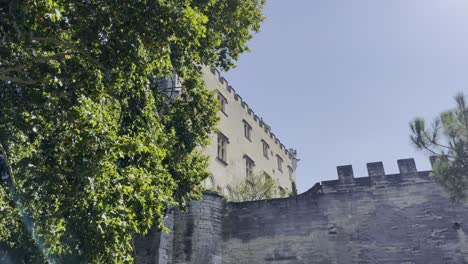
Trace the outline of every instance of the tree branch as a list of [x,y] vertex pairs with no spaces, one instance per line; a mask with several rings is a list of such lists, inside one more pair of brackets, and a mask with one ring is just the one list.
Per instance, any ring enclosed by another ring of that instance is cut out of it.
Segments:
[[75,45],[71,43],[60,40],[54,38],[44,37],[36,37],[32,36],[31,40],[41,42],[49,42],[57,45],[61,45],[67,48],[72,49],[76,51],[84,56],[89,60],[99,67],[103,70],[107,69],[99,62],[87,51],[80,49]]
[[454,150],[454,149],[448,146],[446,146],[436,142],[435,140],[431,139],[432,138],[428,136],[425,130],[422,131],[422,132],[425,138],[432,144],[436,146],[452,150]]
[[464,115],[464,123],[466,135],[467,138],[466,139],[468,142],[468,109],[466,107],[466,103],[464,99],[464,95],[462,94],[460,94],[460,112],[461,110],[463,117]]
[[24,70],[32,66],[34,62],[48,62],[48,61],[61,58],[67,55],[71,55],[75,53],[67,51],[66,51],[58,53],[57,53],[53,55],[45,57],[36,57],[30,58],[33,60],[32,61],[26,64],[19,65],[5,66],[0,66],[0,73],[14,72],[15,71]]
[[[12,175],[12,170],[8,162],[8,159],[5,148],[4,148],[2,143],[0,141],[0,176],[3,177],[5,172],[9,178],[3,179],[3,180],[8,183],[10,188],[12,188],[14,183]],[[2,166],[2,162],[3,163],[6,169],[6,172],[5,171],[1,171]],[[14,193],[11,193],[14,195],[13,198],[16,199],[16,197]]]
[[22,36],[22,33],[17,23],[17,20],[15,16],[15,12],[19,2],[19,0],[11,0],[9,6],[9,15],[13,17],[13,26],[16,31],[17,31],[17,36],[19,40]]
[[31,85],[39,83],[35,80],[25,80],[20,78],[4,75],[0,75],[0,81],[4,81],[16,83],[20,84]]
[[8,72],[21,70],[25,68],[26,67],[27,67],[24,63],[23,65],[19,65],[13,66],[15,65],[9,66],[3,66],[5,65],[0,66],[0,73],[6,73]]
[[0,80],[10,82],[21,84],[30,85],[38,83],[38,80],[28,80],[23,78],[10,76],[4,73],[19,72],[24,71],[31,67],[36,63],[47,62],[56,59],[62,58],[67,55],[78,54],[82,55],[89,61],[105,72],[107,72],[106,68],[98,61],[88,52],[79,48],[75,44],[53,38],[47,37],[40,37],[34,36],[30,38],[32,41],[53,43],[54,44],[65,48],[68,50],[61,52],[57,53],[50,56],[42,57],[33,57],[30,62],[24,64],[18,65],[8,65],[10,66],[2,65],[0,67]]

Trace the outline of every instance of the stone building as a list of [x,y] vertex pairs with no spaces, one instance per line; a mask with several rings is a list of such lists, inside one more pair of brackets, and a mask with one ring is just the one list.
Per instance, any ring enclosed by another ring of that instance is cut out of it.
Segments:
[[[278,188],[276,192],[278,196],[284,196],[292,192],[296,181],[297,154],[296,150],[286,148],[263,119],[256,114],[234,89],[220,74],[217,69],[204,66],[202,70],[203,77],[207,89],[215,92],[220,104],[218,132],[211,135],[211,144],[206,148],[204,153],[210,157],[209,171],[213,174],[204,183],[207,189],[228,194],[230,189],[249,175],[272,178],[277,184]],[[173,76],[158,79],[158,87],[171,98],[178,96],[182,90],[182,83],[175,73]]]
[[220,103],[220,121],[218,127],[218,132],[211,136],[211,145],[204,151],[210,158],[209,170],[213,176],[205,181],[206,188],[228,193],[231,187],[246,177],[247,173],[255,176],[270,177],[276,181],[279,189],[277,194],[288,195],[292,190],[292,186],[296,180],[297,159],[295,150],[286,148],[263,119],[257,115],[226,81],[215,68],[203,67],[203,76],[207,89],[215,91]]

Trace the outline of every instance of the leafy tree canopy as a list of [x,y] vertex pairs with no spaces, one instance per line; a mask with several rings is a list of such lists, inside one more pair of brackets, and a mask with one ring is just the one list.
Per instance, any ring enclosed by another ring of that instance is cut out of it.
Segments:
[[[0,170],[2,178],[0,190],[0,252],[8,249],[10,261],[30,263],[132,263],[132,236],[146,232],[154,225],[162,226],[162,217],[167,206],[183,206],[188,201],[200,197],[202,189],[200,182],[207,177],[207,159],[200,152],[217,122],[215,98],[203,88],[199,65],[215,66],[227,70],[232,67],[240,54],[248,49],[246,43],[259,28],[262,18],[263,0],[138,0],[126,1],[104,0],[11,0],[0,2]],[[181,96],[169,102],[156,87],[158,77],[171,75],[174,69],[183,81],[184,89]]]
[[427,152],[432,156],[433,166],[433,175],[437,181],[448,191],[454,200],[462,200],[468,198],[468,107],[466,97],[461,93],[455,96],[456,106],[454,109],[447,111],[441,113],[439,117],[435,120],[431,127],[427,128],[424,119],[420,118],[415,118],[410,124],[412,132],[411,139],[414,144],[417,148]]

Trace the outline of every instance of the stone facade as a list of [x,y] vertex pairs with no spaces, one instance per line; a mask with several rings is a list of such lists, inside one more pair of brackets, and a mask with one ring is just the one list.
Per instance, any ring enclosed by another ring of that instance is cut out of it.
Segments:
[[[203,183],[207,189],[227,194],[230,192],[231,188],[246,178],[247,173],[257,176],[269,177],[275,180],[278,186],[275,197],[285,196],[294,191],[292,187],[296,180],[297,155],[296,150],[286,148],[263,119],[256,114],[234,89],[220,74],[217,69],[204,66],[201,71],[207,89],[215,92],[221,104],[219,113],[220,121],[217,128],[218,132],[211,135],[211,143],[203,152],[211,159],[208,169],[212,175]],[[166,94],[171,99],[180,95],[183,89],[182,82],[176,74],[158,80],[158,88]]]
[[229,203],[216,193],[207,193],[201,201],[192,203],[186,212],[175,210],[167,218],[171,234],[152,233],[137,244],[137,263],[162,263],[195,264],[222,263],[231,264],[279,263],[283,264],[316,263],[422,263],[468,263],[468,203],[452,203],[445,192],[430,177],[430,171],[417,172],[413,159],[398,160],[400,174],[385,175],[382,163],[368,163],[369,177],[354,178],[351,166],[338,166],[338,180],[320,182],[308,191],[295,197],[240,203]]
[[[207,89],[215,91],[223,105],[220,114],[220,121],[218,127],[218,133],[211,135],[211,145],[204,151],[210,158],[209,170],[213,176],[205,181],[207,189],[213,189],[227,194],[230,188],[246,177],[247,162],[252,162],[252,174],[262,176],[268,176],[275,180],[280,188],[278,194],[282,192],[286,195],[292,191],[292,185],[296,180],[297,159],[295,150],[286,148],[263,119],[257,115],[241,97],[214,68],[203,67],[202,70]],[[219,153],[219,139],[226,140],[225,151],[224,155]]]

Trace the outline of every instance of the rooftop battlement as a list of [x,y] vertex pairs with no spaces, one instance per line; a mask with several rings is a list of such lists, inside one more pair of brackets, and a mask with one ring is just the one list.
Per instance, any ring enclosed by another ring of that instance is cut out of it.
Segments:
[[240,103],[241,107],[250,115],[257,125],[259,125],[262,129],[279,147],[289,159],[293,160],[297,160],[297,151],[293,149],[289,149],[285,147],[285,146],[279,139],[271,130],[271,127],[260,117],[255,113],[253,109],[249,107],[249,106],[235,90],[221,74],[219,70],[214,67],[211,67],[210,70],[215,77],[228,93],[232,95],[232,96],[236,102]]
[[337,172],[338,180],[333,180],[323,181],[317,184],[305,193],[330,193],[341,192],[360,191],[371,190],[377,188],[384,188],[392,186],[392,187],[402,185],[421,183],[432,181],[430,178],[430,171],[418,171],[414,159],[410,158],[411,159],[401,159],[397,161],[399,170],[399,174],[386,174],[383,163],[381,162],[377,162],[367,163],[368,176],[355,178],[352,165],[337,166]]

